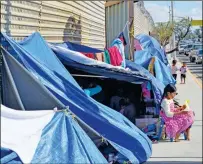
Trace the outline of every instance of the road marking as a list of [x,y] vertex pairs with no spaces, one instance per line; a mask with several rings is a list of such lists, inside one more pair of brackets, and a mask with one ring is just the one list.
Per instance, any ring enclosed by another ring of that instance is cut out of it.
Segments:
[[[202,89],[202,81],[200,82],[201,81],[197,79],[197,75],[196,77],[188,68],[188,73],[192,76],[193,80],[197,83],[200,88]],[[182,65],[184,63],[179,60],[179,61]]]
[[197,76],[190,72],[192,71],[188,70],[188,73],[192,76],[193,80],[197,83],[200,88],[202,89],[202,82],[199,82],[201,81],[197,79]]

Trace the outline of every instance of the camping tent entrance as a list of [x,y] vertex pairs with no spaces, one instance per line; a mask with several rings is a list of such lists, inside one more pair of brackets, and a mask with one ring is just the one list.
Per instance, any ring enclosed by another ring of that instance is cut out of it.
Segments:
[[123,90],[122,95],[119,95],[119,96],[124,98],[128,98],[130,101],[135,107],[135,112],[136,114],[134,119],[139,118],[145,117],[143,116],[147,114],[146,108],[149,107],[154,107],[155,109],[155,104],[151,103],[151,104],[145,102],[143,97],[142,92],[141,84],[137,84],[128,82],[106,77],[105,76],[101,76],[90,74],[86,72],[72,68],[66,66],[66,67],[71,74],[81,87],[84,89],[88,88],[89,84],[92,83],[101,86],[102,90],[101,92],[91,97],[93,98],[97,101],[107,106],[112,108],[111,103],[111,98],[114,96],[118,96],[118,92],[116,91],[121,90]]

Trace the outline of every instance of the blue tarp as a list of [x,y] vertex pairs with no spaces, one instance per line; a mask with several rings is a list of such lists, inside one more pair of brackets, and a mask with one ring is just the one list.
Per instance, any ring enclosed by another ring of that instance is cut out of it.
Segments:
[[96,53],[103,52],[103,51],[93,48],[86,46],[80,45],[75,43],[69,42],[65,42],[63,43],[51,43],[54,45],[60,46],[66,48],[70,49],[70,50],[79,52],[88,53]]
[[[19,139],[15,140],[15,136],[13,136],[13,140],[17,142],[15,146],[12,144],[6,143],[7,148],[1,148],[1,163],[47,163],[53,163],[57,164],[62,163],[101,163],[107,164],[107,161],[92,141],[87,135],[84,130],[80,127],[76,120],[72,117],[71,113],[64,111],[54,113],[52,118],[45,126],[42,130],[41,135],[36,143],[36,147],[32,145],[33,146],[26,147],[26,145],[21,145],[22,139],[20,143]],[[6,130],[7,124],[10,120],[12,125],[23,121],[28,124],[33,124],[34,128],[34,122],[41,121],[40,117],[44,117],[42,115],[36,116],[37,112],[39,115],[39,111],[32,112],[32,113],[20,111],[17,115],[17,118],[10,116],[1,116],[2,119],[6,119],[8,121],[1,125]],[[20,135],[21,138],[27,137],[28,133],[30,138],[36,138],[38,131],[27,133]],[[21,153],[27,151],[33,151],[33,153],[28,160],[26,154]],[[9,137],[5,137],[7,134],[4,130],[2,134],[4,138],[3,142],[6,142]],[[26,131],[26,126],[17,128],[21,128]],[[32,119],[32,123],[28,122]],[[20,148],[16,145],[19,145],[22,147]],[[19,155],[15,153],[19,151]],[[12,151],[13,148],[16,152]],[[5,109],[8,111],[9,109]],[[24,115],[20,114],[23,113]]]
[[126,67],[130,68],[134,72],[128,71],[123,70],[125,69],[116,69],[116,67],[111,66],[111,65],[99,62],[96,61],[85,57],[80,55],[76,52],[70,51],[66,48],[64,49],[60,46],[50,45],[50,46],[58,57],[64,64],[74,68],[94,74],[108,77],[110,78],[114,78],[118,80],[121,80],[129,82],[133,82],[139,84],[147,80],[151,82],[153,87],[153,91],[158,104],[159,103],[160,103],[163,92],[163,84],[162,84],[154,77],[149,73],[149,71],[142,67],[132,62],[126,60]]
[[[65,69],[57,58],[55,58],[55,54],[51,52],[48,46],[39,33],[35,33],[29,37],[21,43],[17,43],[4,34],[3,33],[4,38],[11,47],[11,51],[15,51],[12,54],[15,58],[49,90],[50,94],[54,96],[65,106],[69,106],[70,110],[79,118],[83,121],[91,128],[108,140],[110,144],[133,163],[140,163],[146,161],[151,155],[152,151],[151,146],[151,142],[148,137],[126,118],[121,114],[99,103],[90,97],[86,96],[85,94],[68,72]],[[59,67],[64,70],[56,70]],[[143,76],[141,80],[146,79]],[[132,80],[135,80],[134,75]],[[47,57],[40,57],[45,55]],[[142,77],[140,75],[139,79]]]
[[[168,65],[168,62],[165,51],[164,50],[156,39],[148,35],[144,34],[140,34],[135,37],[139,42],[142,45],[143,49],[149,51],[152,55],[153,56],[157,56],[164,64]],[[137,60],[136,58],[135,60]]]
[[103,62],[99,62],[93,59],[88,58],[75,51],[72,51],[66,48],[64,48],[60,46],[55,46],[50,44],[50,46],[57,56],[61,61],[64,65],[66,65],[85,71],[89,73],[95,74],[108,77],[113,78],[120,80],[128,81],[129,82],[133,82],[139,84],[143,83],[145,81],[149,81],[149,79],[143,74],[139,74],[141,73],[137,71],[131,72],[133,71],[128,71],[121,67],[116,67],[109,64],[107,64]]
[[156,76],[157,79],[166,86],[167,84],[171,83],[175,84],[176,82],[171,73],[170,68],[163,63],[157,56],[154,56],[147,50],[142,50],[140,51],[135,51],[134,56],[135,60],[134,62],[139,65],[143,66],[144,68],[148,69],[149,64],[152,58],[153,57],[155,57],[154,67]]
[[165,87],[163,83],[161,82],[156,78],[146,69],[140,65],[128,60],[126,60],[126,67],[129,68],[134,71],[138,71],[143,74],[147,76],[148,78],[149,79],[150,79],[152,85],[152,89],[154,93],[155,97],[155,98],[160,105],[162,98],[162,96],[164,91],[164,87]]

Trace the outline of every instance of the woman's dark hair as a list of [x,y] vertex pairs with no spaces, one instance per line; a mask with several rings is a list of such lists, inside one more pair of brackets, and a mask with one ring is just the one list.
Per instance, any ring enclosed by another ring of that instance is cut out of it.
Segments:
[[175,85],[171,84],[168,84],[164,89],[164,94],[163,92],[162,101],[164,97],[165,97],[168,92],[171,93],[176,92],[177,89],[176,89]]

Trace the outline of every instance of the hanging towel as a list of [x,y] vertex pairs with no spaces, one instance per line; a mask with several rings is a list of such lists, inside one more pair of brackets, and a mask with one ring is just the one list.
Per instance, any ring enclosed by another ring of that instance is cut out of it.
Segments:
[[115,66],[121,66],[123,60],[121,55],[117,47],[115,46],[111,47],[108,49],[108,51],[110,56],[111,64]]
[[81,52],[82,54],[89,58],[94,59],[95,59],[95,54],[93,53],[85,53]]
[[98,61],[102,61],[103,62],[104,61],[103,57],[103,53],[96,53],[95,55]]
[[124,67],[126,67],[125,59],[125,55],[123,42],[119,39],[118,38],[114,40],[112,44],[112,46],[116,46],[118,49],[122,58],[122,67],[126,68]]
[[104,62],[108,64],[111,64],[110,56],[108,50],[105,50],[103,54]]

